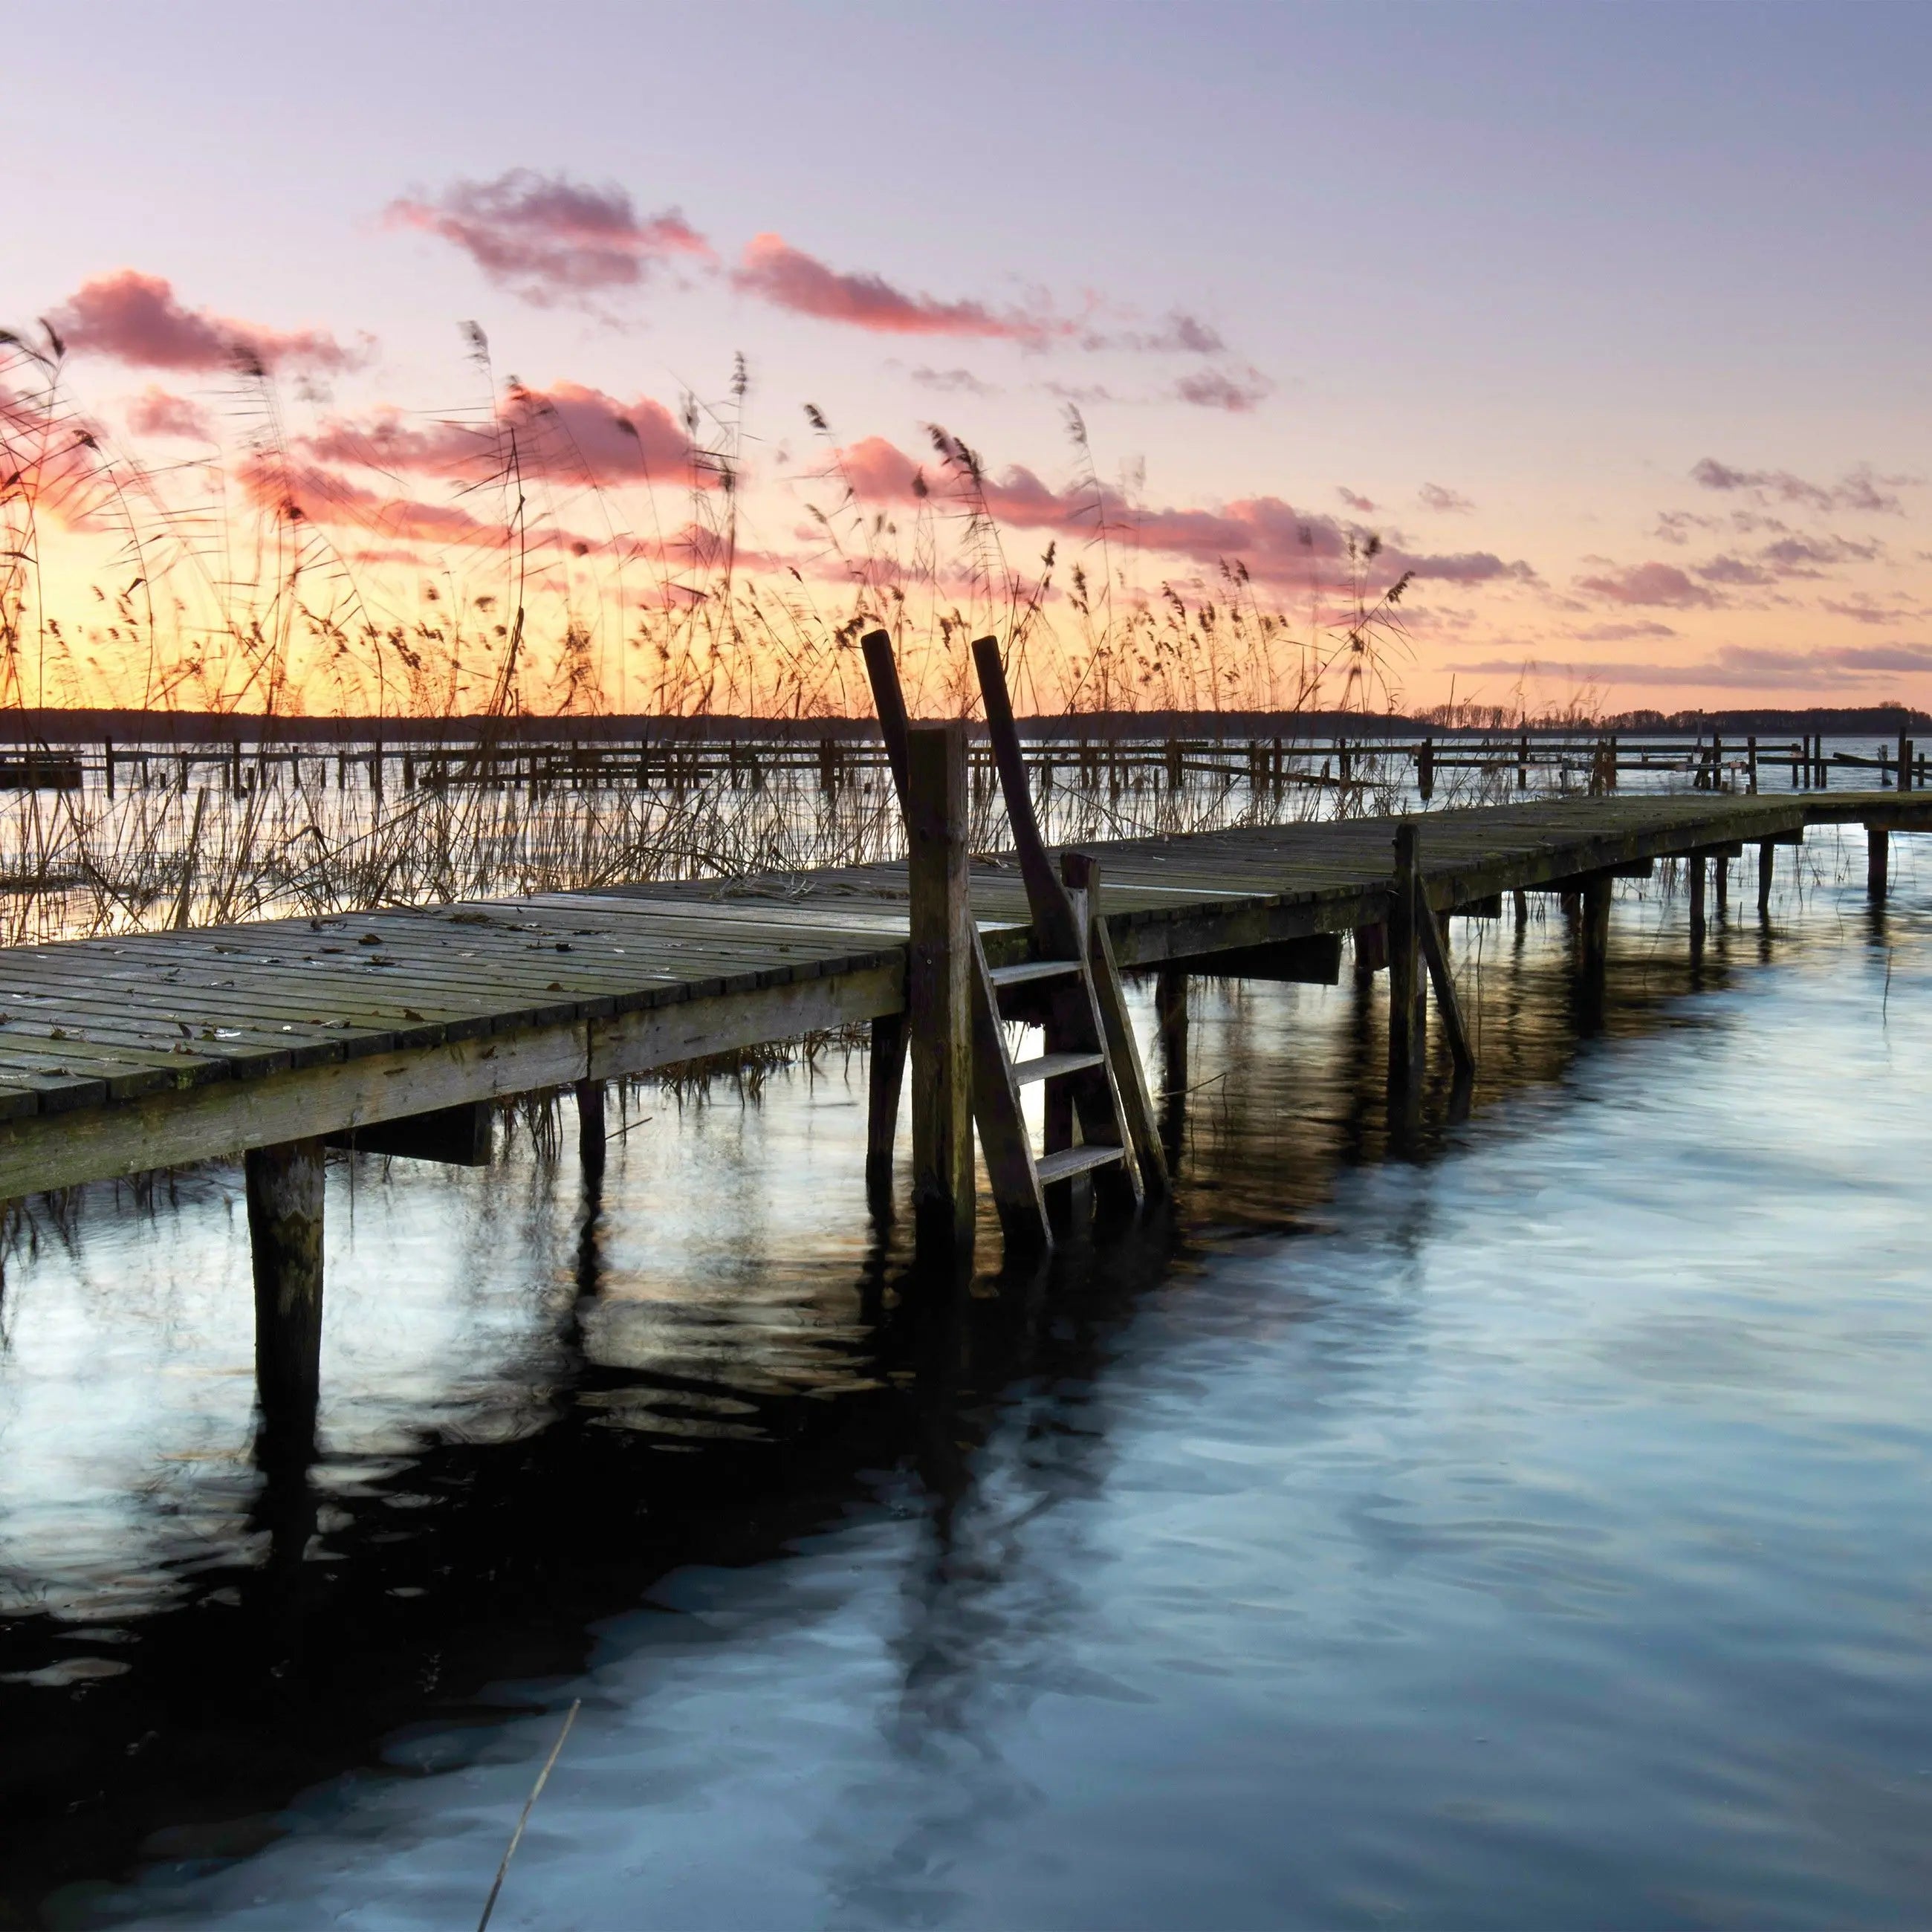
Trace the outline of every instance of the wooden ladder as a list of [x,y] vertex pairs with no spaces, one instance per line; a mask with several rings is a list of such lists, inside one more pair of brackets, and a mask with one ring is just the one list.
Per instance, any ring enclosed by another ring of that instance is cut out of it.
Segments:
[[[1166,1166],[1110,939],[1098,912],[1100,866],[1089,854],[1066,852],[1057,874],[1039,831],[997,644],[988,637],[973,645],[995,760],[1033,920],[1034,956],[1023,962],[989,967],[975,926],[972,934],[974,1112],[989,1178],[1009,1247],[1050,1249],[1055,1225],[1071,1222],[1074,1184],[1090,1178],[1099,1209],[1111,1214],[1130,1211],[1168,1189]],[[906,714],[889,638],[881,630],[862,640],[883,734],[902,808],[905,802]],[[1022,1091],[1036,1083],[1044,1087],[1045,1145],[1036,1152],[1023,1114]],[[1006,1029],[1013,1024],[1041,1028],[1045,1051],[1027,1060],[1014,1058]]]

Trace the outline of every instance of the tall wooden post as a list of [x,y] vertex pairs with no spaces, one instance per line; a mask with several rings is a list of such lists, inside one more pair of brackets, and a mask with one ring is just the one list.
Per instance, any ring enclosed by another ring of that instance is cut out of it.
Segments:
[[1720,853],[1714,860],[1714,914],[1719,924],[1728,924],[1728,890],[1729,857]]
[[1168,964],[1159,969],[1154,988],[1156,1028],[1161,1047],[1161,1103],[1160,1110],[1164,1155],[1171,1174],[1178,1171],[1184,1150],[1189,1078],[1188,975],[1184,968]]
[[1774,879],[1775,846],[1771,841],[1762,841],[1759,844],[1757,877],[1757,909],[1761,919],[1768,915]]
[[968,893],[968,807],[964,727],[956,722],[911,726],[908,733],[908,814],[910,928],[907,1004],[912,1066],[913,1199],[917,1252],[923,1260],[949,1262],[971,1250],[974,1228],[971,1012],[973,927]]
[[312,1454],[318,1398],[323,1280],[324,1153],[322,1140],[315,1138],[248,1150],[244,1156],[244,1178],[256,1305],[256,1372],[260,1420],[260,1453],[264,1463],[286,1465],[306,1462]]
[[1589,874],[1583,882],[1580,916],[1581,954],[1580,1003],[1585,1022],[1593,1028],[1602,1025],[1606,1003],[1607,954],[1612,890],[1612,878],[1607,872]]
[[893,1187],[893,1167],[897,1124],[908,1053],[908,1035],[905,1013],[879,1016],[872,1023],[868,1075],[868,1102],[866,1182],[868,1202],[875,1217],[882,1221],[891,1219]]
[[1910,790],[1912,786],[1912,742],[1906,730],[1901,729],[1899,736],[1898,766],[1897,789],[1901,792]]
[[1414,824],[1405,823],[1397,826],[1394,842],[1395,868],[1387,924],[1389,988],[1388,1040],[1388,1082],[1391,1108],[1408,1100],[1420,1088],[1420,1036],[1418,1018],[1420,984],[1418,971],[1419,833]]
[[576,1082],[574,1090],[578,1114],[580,1166],[586,1182],[593,1184],[601,1182],[605,1169],[607,1146],[604,1082],[587,1078]]
[[1888,880],[1888,831],[1884,826],[1868,824],[1868,893],[1874,901],[1882,902],[1887,895]]
[[1706,861],[1704,854],[1691,854],[1685,860],[1688,868],[1690,946],[1694,960],[1701,956],[1706,939]]

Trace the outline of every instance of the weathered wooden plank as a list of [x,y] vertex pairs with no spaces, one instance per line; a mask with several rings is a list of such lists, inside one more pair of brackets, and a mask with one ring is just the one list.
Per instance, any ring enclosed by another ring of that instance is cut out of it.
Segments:
[[867,1019],[904,1005],[903,960],[858,973],[621,1015],[604,1021],[528,1029],[423,1049],[398,1048],[328,1066],[177,1093],[152,1095],[124,1105],[0,1120],[0,1198],[239,1153],[248,1148],[479,1100],[500,1098],[592,1078],[607,1079]]

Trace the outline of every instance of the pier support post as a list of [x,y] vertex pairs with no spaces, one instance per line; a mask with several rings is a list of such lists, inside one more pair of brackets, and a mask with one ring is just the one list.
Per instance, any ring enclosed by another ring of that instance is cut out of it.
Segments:
[[1588,875],[1583,881],[1580,924],[1582,944],[1580,988],[1582,1014],[1586,1024],[1593,1030],[1601,1027],[1605,1013],[1607,956],[1612,886],[1612,874],[1600,872]]
[[1768,916],[1774,875],[1774,843],[1764,840],[1759,844],[1757,875],[1757,909],[1760,919]]
[[587,1078],[575,1082],[574,1090],[578,1120],[579,1162],[585,1180],[592,1184],[600,1183],[604,1173],[607,1150],[607,1132],[605,1118],[605,1083],[601,1080]]
[[1714,914],[1719,924],[1728,924],[1728,878],[1730,860],[1727,856],[1720,853],[1714,860]]
[[1184,968],[1169,964],[1158,970],[1155,988],[1155,1012],[1161,1052],[1161,1090],[1160,1111],[1164,1155],[1170,1174],[1178,1171],[1184,1149],[1189,1072],[1187,997],[1189,976]]
[[1706,938],[1706,860],[1702,852],[1688,855],[1685,862],[1688,869],[1689,902],[1689,944],[1694,961],[1702,956]]
[[907,1004],[912,1067],[913,1198],[917,1251],[923,1260],[949,1262],[971,1250],[974,1227],[971,992],[974,932],[968,894],[968,802],[964,727],[952,722],[910,727],[908,736],[908,812],[910,933]]
[[1388,1030],[1388,1084],[1391,1112],[1409,1101],[1420,1088],[1421,1035],[1419,1024],[1418,914],[1426,915],[1419,898],[1419,832],[1414,824],[1400,824],[1394,840],[1395,869],[1387,925],[1389,988]]
[[256,1374],[260,1419],[260,1453],[265,1465],[284,1466],[305,1462],[312,1456],[317,1406],[323,1281],[324,1144],[314,1138],[250,1150],[244,1154],[244,1179],[256,1306]]
[[872,1022],[868,1076],[868,1104],[866,1180],[868,1202],[875,1217],[883,1221],[891,1219],[896,1137],[908,1045],[907,1016],[903,1012],[878,1016]]
[[1888,893],[1889,832],[1883,825],[1868,824],[1868,895],[1875,902],[1883,902]]

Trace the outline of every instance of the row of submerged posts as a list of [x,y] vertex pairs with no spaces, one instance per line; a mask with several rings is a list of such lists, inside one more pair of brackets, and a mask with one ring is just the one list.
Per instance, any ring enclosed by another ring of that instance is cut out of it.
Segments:
[[[96,781],[111,801],[122,788],[149,790],[207,782],[238,797],[282,786],[385,793],[476,790],[527,792],[649,790],[676,795],[713,782],[759,790],[780,774],[808,782],[826,797],[874,782],[891,761],[885,747],[862,738],[825,734],[805,722],[785,736],[752,739],[697,732],[664,737],[426,741],[374,738],[351,744],[247,742],[238,735],[170,743],[22,744],[0,752],[0,791],[81,791]],[[1875,771],[1882,785],[1924,789],[1927,763],[1906,732],[1868,754],[1826,748],[1820,734],[1775,741],[1752,736],[1460,732],[1390,736],[1339,731],[1318,738],[1266,728],[1274,721],[1257,715],[1249,736],[1141,737],[1061,731],[1024,739],[1028,768],[1045,788],[1064,783],[1086,790],[1181,790],[1201,783],[1245,784],[1256,796],[1301,788],[1351,792],[1407,774],[1421,801],[1432,801],[1438,772],[1474,772],[1528,791],[1534,776],[1582,783],[1592,796],[1617,791],[1622,774],[1688,774],[1693,789],[1759,790],[1760,772],[1787,772],[1791,790],[1827,788],[1833,766]],[[991,746],[969,736],[967,757],[975,796],[986,796],[998,770]]]

